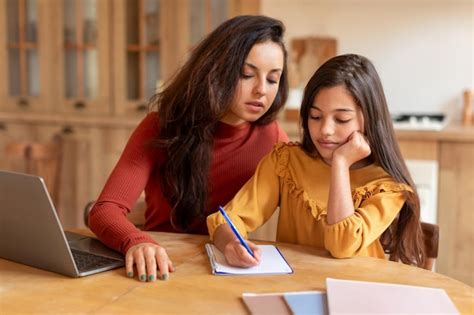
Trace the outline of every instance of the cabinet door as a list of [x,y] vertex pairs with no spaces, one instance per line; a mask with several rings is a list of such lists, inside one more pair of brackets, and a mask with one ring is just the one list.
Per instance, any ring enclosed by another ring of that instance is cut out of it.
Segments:
[[0,110],[11,111],[19,111],[42,112],[52,110],[51,68],[53,59],[51,40],[47,26],[51,19],[51,11],[47,9],[50,1],[42,0],[0,0],[0,47]]
[[239,14],[258,14],[259,1],[249,0],[125,0],[115,0],[113,4],[113,44],[112,55],[114,63],[113,69],[114,87],[114,112],[119,115],[142,115],[141,112],[148,110],[148,100],[160,87],[162,83],[169,79],[186,59],[188,53],[199,41],[227,18]]
[[163,34],[162,23],[164,16],[163,7],[167,1],[151,0],[139,0],[135,1],[125,0],[118,0],[113,3],[113,52],[114,65],[113,72],[114,82],[115,112],[120,115],[129,115],[147,111],[147,101],[155,92],[157,83],[162,77],[162,50],[164,45],[162,41]]
[[230,14],[228,1],[216,0],[188,0],[188,17],[189,39],[190,48],[194,46],[206,35],[227,19]]
[[439,221],[440,234],[439,251],[439,256],[436,263],[437,267],[437,272],[442,273],[473,286],[474,284],[474,260],[473,249],[474,231],[473,227],[474,217],[473,207],[474,201],[474,167],[472,161],[474,154],[474,142],[455,142],[445,141],[441,144],[440,167],[440,172]]
[[55,85],[58,99],[56,112],[61,112],[93,114],[110,113],[111,92],[110,87],[111,79],[109,71],[110,67],[110,37],[109,33],[110,9],[110,0],[65,0],[58,2],[50,8],[58,17],[55,29],[59,30],[55,35],[56,50],[58,51],[56,80]]

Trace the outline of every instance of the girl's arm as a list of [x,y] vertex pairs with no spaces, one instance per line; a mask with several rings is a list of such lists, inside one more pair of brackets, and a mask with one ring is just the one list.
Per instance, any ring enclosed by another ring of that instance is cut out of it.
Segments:
[[375,242],[391,223],[405,202],[404,192],[410,191],[410,187],[395,182],[389,177],[376,180],[356,190],[354,200],[351,191],[349,170],[352,165],[364,165],[364,158],[370,155],[370,148],[362,133],[356,132],[349,137],[349,141],[334,152],[331,168],[331,175],[325,232],[324,237],[325,248],[336,258],[353,257]]
[[326,224],[324,227],[324,246],[334,257],[341,258],[353,257],[362,252],[369,253],[373,256],[383,257],[383,251],[381,246],[374,246],[374,242],[378,240],[382,234],[390,225],[399,212],[406,200],[405,194],[411,190],[409,186],[399,183],[394,182],[390,177],[384,177],[368,183],[364,186],[357,188],[354,194],[354,214],[334,224]]
[[364,159],[370,155],[371,151],[368,143],[362,133],[357,131],[352,133],[347,142],[336,150],[333,154],[331,166],[331,175],[327,208],[327,224],[334,224],[354,214],[354,208],[351,191],[349,170],[352,165]]
[[[283,145],[279,145],[271,153],[264,157],[257,167],[256,171],[252,178],[247,182],[230,202],[225,207],[228,215],[243,237],[247,239],[247,233],[254,230],[266,222],[272,215],[278,206],[279,196],[279,179],[275,172],[276,166],[278,162],[278,156],[277,149]],[[260,256],[260,251],[253,243],[248,242],[255,254],[254,259],[238,241],[223,217],[218,211],[207,218],[207,223],[210,236],[214,243],[224,254],[229,263],[236,266],[246,267],[255,265],[259,262]]]
[[214,233],[214,243],[217,248],[225,255],[227,261],[230,265],[242,267],[250,267],[259,264],[261,257],[261,250],[253,243],[247,240],[247,243],[253,251],[254,255],[253,257],[248,253],[246,249],[242,246],[237,238],[232,231],[228,224],[220,224],[216,229]]

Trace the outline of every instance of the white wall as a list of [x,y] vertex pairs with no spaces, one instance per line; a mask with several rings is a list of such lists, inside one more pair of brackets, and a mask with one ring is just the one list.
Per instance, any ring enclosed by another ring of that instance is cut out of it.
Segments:
[[368,57],[375,64],[383,83],[391,112],[443,112],[453,115],[452,118],[459,119],[462,106],[462,90],[473,86],[474,60],[474,28],[473,23],[474,9],[473,0],[262,0],[261,13],[281,20],[286,24],[288,44],[293,37],[314,36],[329,36],[338,39],[338,54],[347,53],[357,53]]

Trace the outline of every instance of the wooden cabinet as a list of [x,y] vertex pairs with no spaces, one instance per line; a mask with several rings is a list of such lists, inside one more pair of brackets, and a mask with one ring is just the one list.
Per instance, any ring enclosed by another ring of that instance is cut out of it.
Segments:
[[110,92],[113,81],[109,71],[113,64],[110,59],[111,49],[109,43],[111,38],[110,29],[110,24],[112,4],[111,0],[68,0],[66,1],[49,1],[47,9],[53,11],[55,19],[49,25],[54,47],[54,51],[56,55],[55,61],[53,84],[55,86],[54,101],[56,105],[54,112],[59,113],[86,114],[106,114],[110,112],[110,105],[113,99]]
[[162,0],[136,1],[116,0],[113,4],[112,27],[112,58],[114,65],[111,69],[113,76],[113,113],[117,115],[134,116],[140,115],[147,110],[147,101],[163,83],[170,78],[185,60],[189,51],[208,33],[227,18],[240,14],[257,14],[259,9],[259,0]]
[[61,134],[62,155],[60,171],[60,188],[59,201],[56,205],[63,225],[67,228],[83,227],[83,209],[87,202],[96,199],[109,175],[117,161],[132,131],[137,124],[139,120],[131,119],[99,118],[65,117],[46,115],[23,115],[0,113],[0,157],[0,169],[15,170],[20,170],[18,162],[4,155],[3,151],[7,143],[26,140],[44,143],[50,142],[54,135]]
[[439,165],[438,188],[438,223],[440,230],[439,255],[436,264],[436,271],[464,282],[470,285],[474,285],[474,231],[473,227],[474,219],[472,208],[474,201],[474,165],[472,161],[474,154],[474,126],[462,126],[454,124],[439,132],[399,131],[397,135],[403,156],[407,159],[418,159],[437,160]]
[[186,5],[187,1],[179,0],[172,1],[168,0],[140,1],[129,1],[119,0],[114,2],[114,13],[112,19],[113,31],[112,50],[114,51],[115,67],[112,68],[114,79],[113,93],[115,97],[113,112],[118,115],[138,115],[148,110],[147,101],[155,92],[161,83],[172,75],[184,58],[187,52],[186,13]]
[[439,251],[441,256],[437,265],[439,272],[444,273],[452,277],[460,280],[470,285],[474,285],[474,216],[473,208],[474,202],[474,168],[473,164],[474,150],[474,142],[462,142],[444,141],[441,143],[440,158],[439,207],[440,211],[438,217],[440,229],[440,246]]
[[160,84],[170,78],[187,57],[188,52],[200,39],[228,17],[240,14],[256,14],[259,10],[259,1],[249,0],[0,0],[0,94],[0,169],[13,169],[13,162],[2,156],[5,145],[12,141],[30,141],[47,142],[60,133],[63,139],[62,185],[59,207],[63,215],[62,219],[65,227],[82,227],[82,209],[87,202],[96,198],[118,158],[131,132],[148,110],[147,103]]
[[109,30],[110,0],[93,1],[73,0],[60,1],[56,0],[0,0],[0,51],[0,68],[7,70],[0,73],[0,111],[26,113],[70,113],[76,114],[108,113],[111,100],[110,91],[111,78],[110,73],[109,43],[110,37]]
[[0,0],[0,111],[24,111],[35,112],[52,109],[53,105],[52,72],[49,71],[53,68],[53,52],[51,43],[53,38],[48,34],[49,30],[45,27],[52,19],[52,12],[45,7],[46,1]]
[[252,14],[258,13],[259,2],[246,0],[64,0],[0,0],[0,69],[5,70],[0,72],[0,111],[55,113],[86,116],[103,115],[126,116],[142,116],[147,110],[147,102],[161,84],[171,77],[178,67],[185,61],[188,52],[200,39],[228,17],[243,13]]

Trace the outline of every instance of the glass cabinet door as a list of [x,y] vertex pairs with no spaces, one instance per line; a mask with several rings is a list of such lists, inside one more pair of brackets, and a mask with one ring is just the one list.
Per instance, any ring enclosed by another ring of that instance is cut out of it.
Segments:
[[49,109],[49,102],[51,95],[48,91],[48,77],[47,73],[48,65],[48,44],[45,35],[44,23],[47,16],[38,0],[1,0],[0,5],[0,25],[6,25],[6,29],[2,27],[0,34],[1,51],[0,56],[0,90],[1,108],[8,110],[44,111]]
[[126,21],[126,65],[127,99],[145,99],[150,97],[154,94],[156,87],[156,83],[160,76],[160,4],[158,0],[145,0],[133,1],[127,0]]
[[115,0],[111,3],[113,7],[112,26],[112,46],[111,55],[113,62],[113,77],[114,113],[120,116],[141,115],[148,110],[148,101],[160,87],[162,83],[166,82],[185,61],[189,52],[202,38],[230,16],[241,14],[257,14],[259,1],[237,0]]
[[116,62],[114,66],[114,87],[116,99],[115,105],[115,112],[119,114],[142,114],[148,110],[147,104],[148,100],[156,91],[158,82],[162,79],[162,51],[163,47],[162,38],[163,0],[122,0],[114,2],[114,19],[113,23],[115,32],[114,39],[114,57]]
[[60,77],[64,78],[62,82],[58,82],[61,99],[58,111],[63,112],[86,113],[108,113],[110,109],[110,78],[109,71],[110,67],[109,50],[110,43],[109,30],[110,2],[106,0],[63,0],[60,15],[62,19],[62,33],[58,34],[61,44],[61,66]]
[[116,63],[114,67],[115,112],[120,115],[141,114],[148,110],[148,100],[174,73],[185,61],[188,53],[195,44],[229,16],[229,0],[116,0],[114,4],[113,28],[115,33],[113,50],[116,54]]
[[190,46],[194,47],[200,40],[228,18],[228,1],[222,0],[188,0],[188,4],[189,34]]

